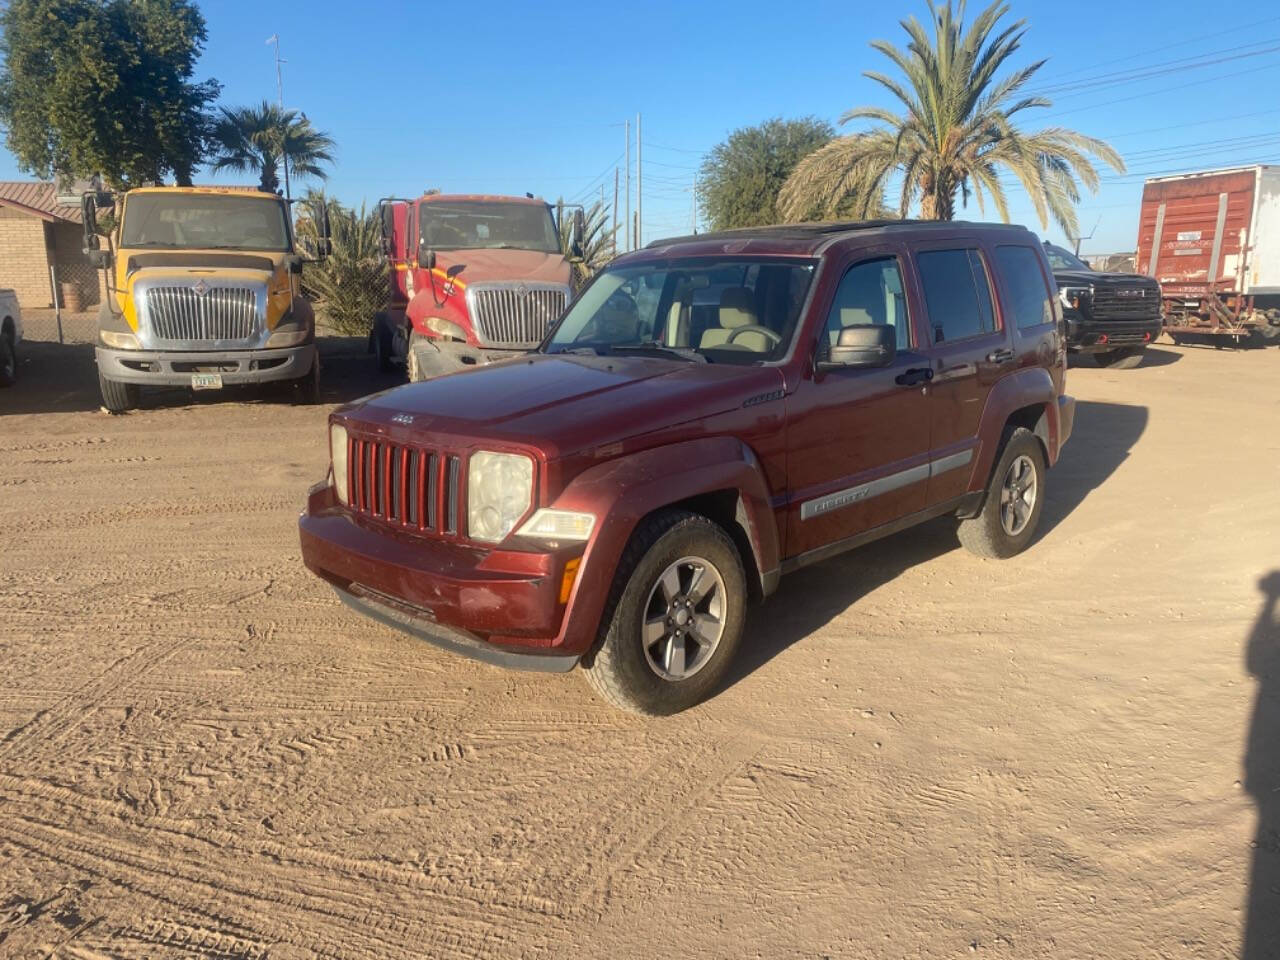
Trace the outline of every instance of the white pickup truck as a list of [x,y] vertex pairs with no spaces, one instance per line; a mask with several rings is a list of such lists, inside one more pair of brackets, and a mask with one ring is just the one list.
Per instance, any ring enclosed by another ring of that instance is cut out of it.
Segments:
[[16,293],[11,289],[0,289],[0,388],[12,386],[16,380],[17,368],[17,350],[22,338],[22,323],[20,309]]

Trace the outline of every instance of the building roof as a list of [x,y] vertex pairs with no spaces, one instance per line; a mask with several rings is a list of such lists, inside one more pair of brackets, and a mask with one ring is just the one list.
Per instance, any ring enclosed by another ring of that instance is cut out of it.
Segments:
[[79,206],[57,204],[57,190],[54,184],[40,181],[0,181],[0,205],[25,212],[50,222],[65,221],[78,224],[82,222]]

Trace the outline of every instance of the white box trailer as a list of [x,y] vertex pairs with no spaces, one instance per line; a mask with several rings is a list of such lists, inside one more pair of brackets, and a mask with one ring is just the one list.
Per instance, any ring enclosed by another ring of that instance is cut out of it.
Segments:
[[1215,334],[1239,338],[1256,333],[1267,339],[1280,339],[1280,165],[1256,165],[1149,179],[1144,184],[1137,247],[1137,271],[1154,277],[1161,285],[1167,331],[1176,341],[1181,334]]

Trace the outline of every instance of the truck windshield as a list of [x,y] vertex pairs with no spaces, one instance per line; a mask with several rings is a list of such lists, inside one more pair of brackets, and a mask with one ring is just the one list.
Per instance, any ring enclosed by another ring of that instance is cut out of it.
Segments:
[[166,192],[133,194],[126,199],[120,245],[131,248],[182,249],[203,249],[216,248],[265,251],[287,251],[291,247],[282,202],[264,197]]
[[1089,265],[1065,249],[1046,243],[1045,248],[1047,257],[1053,270],[1090,271]]
[[606,269],[590,284],[568,310],[546,344],[545,352],[558,353],[589,351],[600,354],[651,352],[654,356],[678,357],[744,364],[780,359],[787,352],[816,267],[812,260],[698,259],[661,261]]
[[420,234],[434,250],[508,248],[560,253],[559,238],[549,210],[545,205],[495,202],[425,202],[420,205]]

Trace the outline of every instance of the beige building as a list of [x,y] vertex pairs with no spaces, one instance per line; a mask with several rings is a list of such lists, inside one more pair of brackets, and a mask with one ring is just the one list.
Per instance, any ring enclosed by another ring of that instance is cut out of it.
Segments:
[[53,296],[55,277],[58,287],[59,306],[74,309],[77,299],[82,309],[91,309],[99,302],[102,277],[88,262],[83,252],[81,212],[78,207],[58,204],[54,184],[35,181],[0,181],[0,288],[14,288],[23,308],[46,308],[54,305]]

